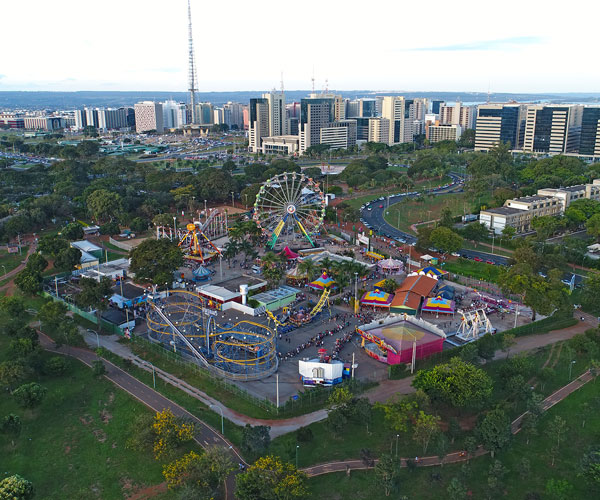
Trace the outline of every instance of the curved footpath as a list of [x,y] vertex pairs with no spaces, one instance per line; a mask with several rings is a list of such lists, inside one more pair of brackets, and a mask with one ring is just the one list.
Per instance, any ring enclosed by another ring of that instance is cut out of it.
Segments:
[[[203,447],[214,445],[225,448],[233,460],[241,464],[245,462],[233,445],[216,431],[183,408],[141,382],[109,361],[102,359],[107,369],[105,377],[119,387],[155,411],[161,411],[166,408],[170,409],[175,415],[187,418],[196,423],[196,442]],[[366,463],[360,460],[346,460],[312,466],[301,470],[309,476],[315,476],[335,472],[373,468],[377,461]],[[56,347],[53,340],[38,330],[39,339],[43,348],[49,351],[71,356],[91,367],[93,362],[100,359],[94,352],[84,349],[67,346]],[[588,370],[573,381],[554,392],[543,401],[542,408],[546,411],[594,378]],[[450,452],[442,461],[438,456],[430,456],[419,459],[417,466],[431,466],[466,461],[469,457],[462,451]],[[228,477],[226,484],[226,497],[234,499],[234,490],[235,472]],[[519,432],[524,413],[515,419],[511,424],[511,430],[514,435]],[[480,446],[472,456],[476,457],[489,453]],[[407,467],[407,458],[401,458],[401,467]]]
[[[222,403],[190,384],[155,366],[156,376],[179,389],[210,407],[218,407],[224,417],[239,426],[250,425],[265,425],[271,427],[270,436],[274,438],[296,430],[301,427],[323,420],[327,417],[327,411],[323,409],[288,419],[259,419],[250,417],[229,408]],[[516,344],[510,349],[510,354],[528,351],[571,338],[587,329],[598,325],[596,318],[584,313],[586,320],[571,327],[542,334],[520,337],[516,339]],[[384,380],[375,387],[364,394],[371,403],[384,402],[398,394],[409,394],[415,391],[412,385],[413,376],[397,380]],[[128,346],[116,341],[120,338],[116,336],[101,336],[99,345],[124,358],[130,359],[136,366],[148,372],[152,372],[152,365],[132,353]],[[95,335],[86,331],[83,336],[90,347],[95,348],[97,344],[97,339]],[[499,359],[506,356],[505,352],[498,350],[494,359]],[[577,315],[583,316],[578,310]],[[214,411],[219,414],[218,410]]]
[[32,242],[29,246],[27,253],[25,257],[22,262],[18,266],[1,277],[2,281],[7,279],[11,279],[7,283],[0,287],[0,291],[6,290],[11,286],[12,282],[12,278],[14,277],[21,271],[26,267],[28,259],[37,249],[37,242]]
[[[114,384],[140,401],[154,411],[158,412],[169,408],[174,415],[185,418],[195,423],[196,429],[195,441],[203,448],[210,446],[219,446],[226,449],[234,463],[245,463],[240,454],[226,438],[189,412],[169,399],[157,392],[106,359],[102,358],[106,370],[105,377]],[[40,343],[45,350],[70,356],[76,358],[91,368],[93,362],[100,359],[95,353],[89,350],[68,346],[57,347],[52,339],[38,330],[38,335]],[[226,498],[234,500],[235,472],[228,477],[226,484]]]

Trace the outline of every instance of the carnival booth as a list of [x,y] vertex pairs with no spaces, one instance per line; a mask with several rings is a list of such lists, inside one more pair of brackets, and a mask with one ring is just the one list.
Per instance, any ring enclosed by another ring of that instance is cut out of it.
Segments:
[[335,280],[329,276],[325,271],[321,276],[314,281],[309,284],[309,287],[317,290],[322,291],[326,289],[336,289],[337,287]]
[[417,360],[425,358],[435,353],[442,351],[445,335],[441,330],[425,321],[413,319],[399,319],[380,326],[377,322],[357,327],[357,331],[362,338],[361,345],[369,356],[381,362],[393,365],[403,363],[410,363],[413,359]]
[[293,285],[304,284],[308,281],[308,276],[306,272],[302,272],[298,269],[298,265],[290,270],[286,274],[286,280],[288,283]]
[[420,275],[424,275],[438,279],[442,278],[444,275],[448,274],[447,272],[436,267],[432,266],[427,266],[417,270],[416,273]]
[[367,251],[365,254],[365,256],[371,258],[375,260],[380,261],[384,259],[384,255],[382,255],[376,252],[372,251]]
[[442,314],[454,314],[455,310],[455,302],[452,300],[445,299],[440,296],[432,297],[426,299],[423,305],[421,310],[422,312],[433,313],[437,315]]
[[394,296],[379,289],[376,289],[372,291],[367,291],[360,300],[361,305],[366,306],[371,306],[376,307],[385,308],[389,309]]
[[388,258],[389,259],[380,260],[377,265],[382,272],[390,274],[398,274],[403,271],[404,265],[402,261],[396,259]]

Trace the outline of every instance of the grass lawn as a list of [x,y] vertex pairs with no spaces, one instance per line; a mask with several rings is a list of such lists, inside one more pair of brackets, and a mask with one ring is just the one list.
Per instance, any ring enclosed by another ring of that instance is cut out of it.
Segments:
[[[383,410],[374,408],[372,423],[368,425],[349,422],[341,436],[334,436],[324,421],[308,425],[314,435],[312,441],[305,443],[297,442],[295,432],[274,439],[269,451],[294,464],[296,445],[300,445],[297,464],[301,467],[337,460],[360,458],[360,449],[367,448],[376,456],[386,453],[395,452],[396,433],[390,430],[384,422]],[[553,352],[550,365],[554,365],[552,376],[542,384],[538,383],[534,390],[545,397],[569,382],[569,366],[571,359],[567,359],[565,350],[559,350],[557,346]],[[503,404],[511,396],[503,386],[503,376],[502,367],[506,361],[502,359],[482,365],[484,369],[493,380],[494,389],[490,408],[497,403]],[[398,455],[402,457],[411,457],[423,455],[423,448],[413,440],[410,433],[400,433],[398,441]],[[525,376],[526,380],[532,379],[540,370],[548,358],[551,347],[545,347],[526,355],[532,361],[529,373]],[[476,420],[476,413],[466,411],[461,413],[451,407],[440,407],[438,410],[443,422],[447,422],[451,416],[460,422],[467,423],[472,426]],[[589,357],[582,355],[577,357],[572,369],[572,379],[584,372],[589,367]],[[507,410],[512,420],[525,411],[525,403],[510,403]],[[458,442],[450,446],[449,451],[457,451],[461,446]],[[428,450],[427,455],[433,455],[434,451]],[[464,436],[470,435],[468,431],[463,431]]]
[[[114,250],[118,252],[126,252],[125,250],[121,249],[118,247],[107,241],[103,241],[102,244],[106,248]],[[125,256],[127,255],[121,255],[120,258]]]
[[[13,447],[10,436],[0,434],[0,452],[2,456],[1,477],[17,473],[32,481],[36,491],[36,497],[50,500],[99,498],[108,499],[122,499],[138,488],[162,483],[161,465],[150,454],[126,449],[125,444],[132,431],[131,424],[136,415],[150,411],[144,406],[106,380],[95,378],[89,368],[76,360],[69,359],[70,369],[68,374],[58,377],[42,377],[39,382],[48,389],[47,395],[40,406],[32,410],[22,410],[8,394],[0,398],[0,416],[15,412],[22,419],[22,430]],[[0,339],[0,361],[6,360],[8,339],[2,335]],[[52,357],[51,353],[42,353],[43,360]]]
[[[478,244],[474,244],[469,240],[464,239],[462,247],[464,249],[478,250],[477,251],[491,254],[493,249],[489,246]],[[499,255],[504,256],[509,258],[513,256],[514,251],[507,250],[496,245],[494,247],[494,255]]]
[[399,203],[390,206],[384,215],[386,222],[399,229],[406,232],[414,232],[410,227],[411,225],[438,219],[441,213],[444,208],[449,208],[454,216],[461,215],[466,211],[470,211],[470,205],[472,201],[464,192],[457,194],[448,194],[432,196],[423,196],[416,199],[406,199]]
[[17,253],[19,252],[10,254],[4,249],[0,249],[0,272],[2,276],[11,271],[20,265],[20,263],[24,260],[28,250],[28,246],[22,246],[22,254]]
[[498,283],[500,276],[503,271],[502,267],[466,259],[460,258],[453,261],[446,261],[444,264],[443,269],[450,273],[468,277],[493,283]]
[[[315,499],[339,500],[351,498],[356,500],[369,499],[397,498],[400,494],[412,499],[431,498],[448,498],[446,488],[453,477],[459,477],[473,494],[468,498],[496,498],[523,499],[528,492],[538,492],[542,498],[551,498],[543,493],[548,479],[566,479],[574,487],[567,497],[571,500],[585,500],[592,497],[583,480],[578,475],[580,458],[592,443],[598,443],[597,438],[600,433],[600,416],[597,412],[589,414],[584,428],[581,413],[582,404],[597,399],[600,393],[600,385],[596,382],[590,382],[550,410],[541,418],[537,437],[532,438],[528,446],[524,435],[520,433],[515,436],[509,448],[495,455],[508,470],[501,487],[489,492],[487,485],[487,475],[492,460],[489,455],[473,459],[467,467],[468,477],[462,475],[461,464],[419,468],[413,471],[402,469],[399,480],[400,488],[389,497],[385,497],[373,471],[355,471],[349,477],[344,473],[326,474],[309,480],[310,498]],[[553,467],[547,453],[554,442],[547,434],[549,424],[557,414],[567,421],[568,430],[560,447],[560,452]],[[522,457],[529,459],[531,472],[526,475],[520,475]]]

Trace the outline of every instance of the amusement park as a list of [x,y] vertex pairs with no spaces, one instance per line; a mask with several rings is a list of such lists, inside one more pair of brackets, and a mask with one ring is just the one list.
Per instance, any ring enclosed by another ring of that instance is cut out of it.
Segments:
[[[408,257],[394,241],[383,239],[384,249],[374,247],[375,238],[339,238],[324,221],[329,200],[318,182],[299,172],[279,174],[262,183],[250,212],[236,212],[227,207],[204,208],[187,221],[173,217],[173,225],[156,226],[154,239],[171,241],[182,253],[184,264],[173,272],[173,282],[135,288],[135,282],[126,283],[129,296],[118,289],[128,277],[126,270],[119,274],[110,306],[126,314],[128,330],[218,377],[239,385],[253,396],[269,400],[278,406],[315,386],[332,387],[351,377],[370,382],[388,378],[391,365],[404,365],[412,374],[419,360],[506,329],[522,321],[527,309],[518,303],[452,282],[448,273],[430,255]],[[50,294],[76,293],[76,282],[49,285]],[[82,276],[103,276],[103,266],[83,270]]]

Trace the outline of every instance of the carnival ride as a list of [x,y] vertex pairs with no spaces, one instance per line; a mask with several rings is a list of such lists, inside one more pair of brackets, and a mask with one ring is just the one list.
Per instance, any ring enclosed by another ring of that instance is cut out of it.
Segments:
[[209,209],[204,221],[195,221],[188,224],[183,228],[175,230],[170,227],[161,226],[157,227],[157,239],[164,238],[175,239],[179,241],[178,246],[184,251],[186,259],[197,261],[203,264],[212,258],[222,255],[221,251],[210,240],[227,235],[227,213],[223,214],[219,209]]
[[318,183],[304,174],[292,172],[280,174],[268,179],[259,189],[254,206],[253,219],[268,238],[267,246],[273,249],[278,239],[292,241],[299,232],[314,247],[313,239],[320,229],[324,220],[326,203],[324,194],[321,190]]
[[329,297],[331,292],[329,288],[325,289],[316,305],[309,311],[302,309],[291,313],[285,314],[280,317],[276,317],[271,311],[266,310],[267,317],[274,323],[276,332],[281,333],[286,333],[279,331],[280,326],[287,330],[287,327],[298,327],[311,322],[319,313],[321,313],[325,306],[330,307]]
[[171,290],[165,298],[155,298],[151,296],[148,301],[149,307],[146,319],[148,328],[148,334],[151,341],[163,343],[166,347],[172,346],[174,351],[179,351],[205,368],[227,379],[247,381],[260,379],[269,376],[277,370],[278,362],[275,346],[276,340],[275,333],[266,326],[252,321],[244,320],[233,323],[217,324],[216,319],[217,312],[209,308],[205,299],[185,290]]
[[455,336],[465,342],[470,342],[478,339],[479,337],[488,333],[495,333],[495,329],[486,314],[485,309],[481,308],[469,311],[460,311],[462,314],[461,323]]

